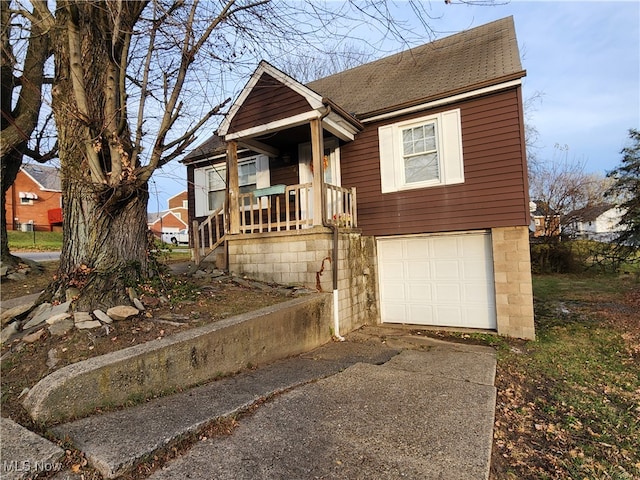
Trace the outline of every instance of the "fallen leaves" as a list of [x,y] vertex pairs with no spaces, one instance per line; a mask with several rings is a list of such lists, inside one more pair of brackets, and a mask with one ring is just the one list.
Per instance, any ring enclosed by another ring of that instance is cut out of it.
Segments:
[[[497,398],[491,478],[495,480],[510,479],[573,479],[614,478],[625,480],[640,478],[640,378],[640,323],[639,319],[640,291],[635,286],[634,293],[626,296],[614,291],[606,299],[601,291],[597,300],[571,303],[576,314],[570,323],[552,319],[538,328],[539,341],[528,343],[519,353],[509,349],[502,350],[496,376]],[[553,311],[553,302],[539,296],[536,301],[546,304],[544,312]],[[583,292],[575,293],[573,285],[568,291],[573,295],[590,296]],[[620,304],[620,297],[637,303]]]

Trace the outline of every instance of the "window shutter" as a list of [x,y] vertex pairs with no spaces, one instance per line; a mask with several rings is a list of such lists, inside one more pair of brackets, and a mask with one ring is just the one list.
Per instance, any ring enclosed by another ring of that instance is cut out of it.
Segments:
[[208,197],[207,174],[207,169],[203,168],[196,168],[194,171],[194,184],[195,210],[195,216],[198,217],[208,215]]
[[256,158],[256,188],[263,188],[270,187],[269,157],[265,155],[261,155]]
[[394,167],[394,158],[396,151],[394,144],[394,129],[392,125],[385,126],[379,127],[378,132],[380,164],[381,186],[382,193],[392,192],[397,190],[395,178],[396,175]]
[[464,183],[464,172],[462,150],[462,142],[461,129],[460,110],[458,109],[441,113],[442,147],[443,184],[451,184]]

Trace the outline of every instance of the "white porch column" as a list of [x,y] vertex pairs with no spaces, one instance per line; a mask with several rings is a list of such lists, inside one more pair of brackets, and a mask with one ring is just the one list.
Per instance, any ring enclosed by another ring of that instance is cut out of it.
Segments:
[[313,119],[310,121],[311,133],[311,150],[313,173],[313,226],[321,226],[323,222],[325,206],[324,197],[324,174],[323,161],[324,151],[322,123],[320,119]]
[[240,233],[240,225],[239,190],[238,168],[237,145],[237,141],[231,141],[227,143],[227,170],[226,174],[227,180],[228,199],[229,219],[229,232],[232,234]]

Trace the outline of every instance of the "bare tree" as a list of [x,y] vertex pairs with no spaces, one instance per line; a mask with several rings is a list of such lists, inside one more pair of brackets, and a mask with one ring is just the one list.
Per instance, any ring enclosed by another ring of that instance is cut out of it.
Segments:
[[530,173],[530,197],[537,203],[538,209],[544,217],[544,242],[549,243],[559,241],[562,223],[566,222],[566,216],[571,212],[586,205],[589,200],[588,195],[589,187],[592,183],[592,178],[584,172],[584,163],[568,158],[569,149],[568,145],[556,145],[556,154],[551,161],[537,163]]
[[[29,143],[38,125],[39,115],[41,109],[43,85],[45,81],[45,64],[50,55],[48,30],[52,23],[41,15],[47,1],[33,0],[33,11],[21,11],[20,20],[29,24],[28,28],[24,25],[16,22],[15,12],[11,11],[11,3],[6,1],[0,2],[1,35],[0,98],[2,113],[0,121],[1,128],[0,143],[1,176],[2,192],[0,214],[1,262],[8,266],[15,265],[19,259],[11,254],[8,245],[6,214],[6,193],[15,180],[25,154],[42,161],[49,158],[29,149]],[[26,39],[20,38],[23,33],[27,35]],[[22,49],[17,53],[15,46]]]
[[536,91],[524,101],[523,110],[524,108],[525,140],[528,170],[529,177],[532,178],[538,168],[542,167],[540,158],[538,156],[538,150],[539,148],[538,141],[540,134],[533,122],[532,117],[532,113],[536,111],[538,106],[543,100],[544,95],[541,91]]
[[277,67],[299,81],[303,82],[308,82],[334,74],[363,64],[371,61],[374,57],[374,51],[360,48],[356,45],[347,45],[343,47],[331,46],[322,50],[299,50],[286,55],[282,58],[278,59],[274,62]]
[[584,172],[584,163],[577,160],[569,160],[569,147],[565,145],[556,145],[556,153],[553,159],[545,162],[539,161],[530,172],[530,196],[536,203],[538,213],[542,215],[543,222],[541,226],[542,234],[535,237],[537,245],[532,251],[532,262],[542,271],[573,271],[582,267],[569,244],[560,240],[572,237],[574,227],[581,219],[582,214],[588,207],[601,206],[605,201],[605,195],[612,182],[602,175]]
[[[321,3],[260,0],[147,0],[143,1],[115,0],[59,0],[51,10],[44,0],[33,3],[33,12],[21,12],[38,20],[37,24],[49,39],[55,62],[51,104],[56,121],[62,179],[64,221],[62,257],[57,281],[48,294],[61,300],[70,286],[80,288],[75,308],[86,309],[109,306],[127,301],[126,288],[149,276],[146,217],[149,179],[156,170],[182,154],[196,138],[196,133],[221,111],[227,101],[224,96],[227,71],[243,73],[254,67],[260,57],[274,57],[291,50],[291,46],[316,48],[329,38],[338,43],[349,37],[350,33],[339,33],[342,26],[377,28],[384,35],[400,38],[406,33],[401,22],[393,18],[389,3],[382,1]],[[430,13],[423,2],[409,2],[412,17],[419,16],[427,26]],[[481,5],[493,2],[480,0]]]

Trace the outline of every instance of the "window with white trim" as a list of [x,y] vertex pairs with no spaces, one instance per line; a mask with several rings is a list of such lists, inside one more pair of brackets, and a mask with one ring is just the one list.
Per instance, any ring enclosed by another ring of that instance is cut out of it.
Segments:
[[[215,211],[223,206],[226,193],[226,164],[212,167],[208,172],[208,210]],[[257,159],[254,158],[238,164],[238,171],[239,193],[247,193],[256,190],[257,186]]]
[[[196,216],[208,215],[223,206],[226,194],[226,163],[220,163],[215,165],[196,169],[194,173],[195,206]],[[254,157],[239,160],[238,169],[238,176],[240,193],[246,193],[270,186],[269,160],[267,156],[259,155]]]
[[464,175],[460,118],[460,109],[450,111],[379,127],[379,139],[380,163],[382,193],[395,192],[404,190],[460,183],[464,183]]

